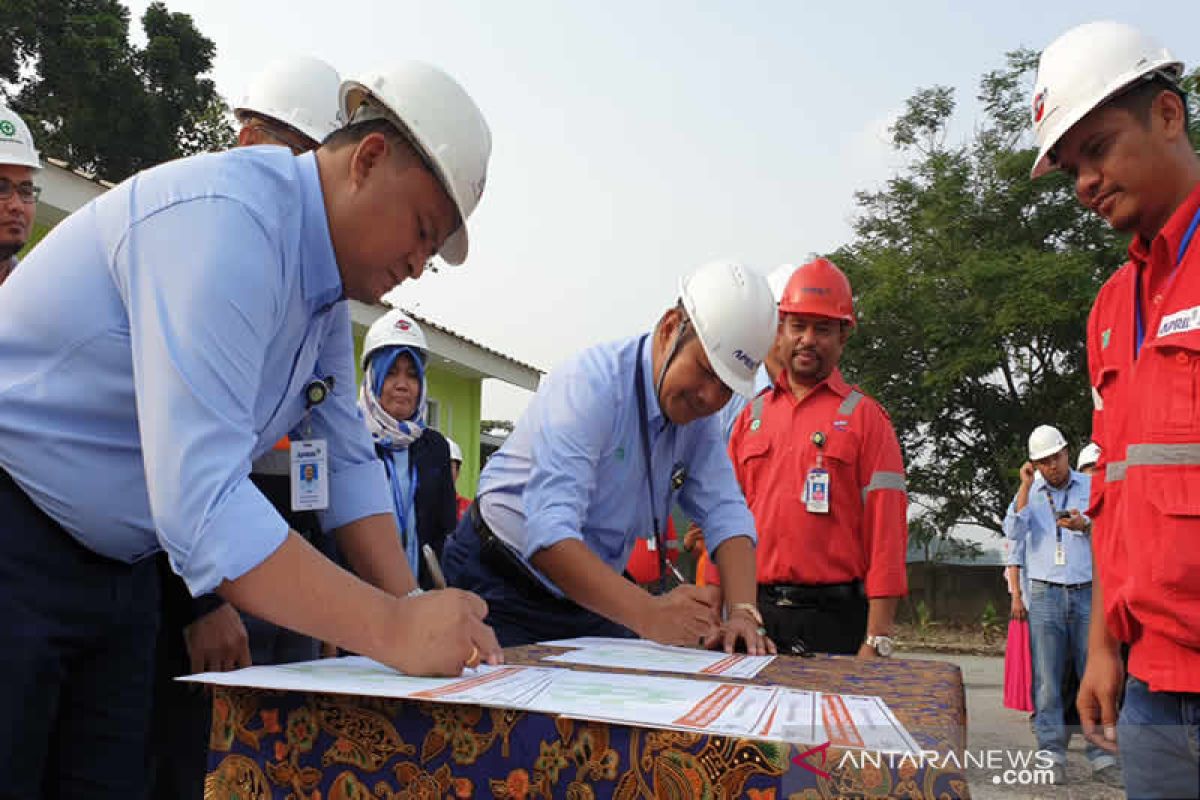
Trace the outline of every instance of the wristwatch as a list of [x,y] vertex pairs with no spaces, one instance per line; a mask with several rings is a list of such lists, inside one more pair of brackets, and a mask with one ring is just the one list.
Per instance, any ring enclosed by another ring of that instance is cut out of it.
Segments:
[[894,641],[891,637],[884,635],[868,635],[864,643],[874,648],[877,654],[882,657],[889,657],[893,654],[894,648]]

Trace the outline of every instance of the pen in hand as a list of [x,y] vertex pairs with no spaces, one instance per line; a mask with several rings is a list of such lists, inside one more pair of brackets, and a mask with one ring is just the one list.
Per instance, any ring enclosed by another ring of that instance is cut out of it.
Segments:
[[424,544],[421,549],[427,567],[434,585],[435,589],[447,589],[447,584],[436,555],[430,545]]

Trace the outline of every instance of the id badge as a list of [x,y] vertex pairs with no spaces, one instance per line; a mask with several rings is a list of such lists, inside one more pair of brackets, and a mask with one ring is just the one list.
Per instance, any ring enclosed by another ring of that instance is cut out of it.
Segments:
[[1056,543],[1054,562],[1056,566],[1066,566],[1066,557],[1064,544],[1061,542]]
[[827,470],[819,467],[809,470],[805,483],[804,499],[807,511],[811,513],[818,513],[825,514],[829,513],[830,476]]
[[290,449],[290,469],[291,507],[293,511],[325,510],[328,506],[328,471],[326,441],[322,439],[292,441]]
[[656,552],[657,548],[657,537],[652,535],[652,536],[646,538],[646,547],[649,552]]

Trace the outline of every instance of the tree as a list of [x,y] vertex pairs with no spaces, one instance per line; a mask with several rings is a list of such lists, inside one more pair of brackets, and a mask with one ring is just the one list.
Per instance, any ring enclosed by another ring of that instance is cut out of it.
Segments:
[[1075,201],[1069,179],[1060,173],[1031,182],[1029,175],[1035,153],[1030,144],[1028,107],[1037,53],[1020,49],[1008,54],[1005,67],[982,77],[979,97],[985,117],[968,141],[947,145],[948,128],[955,105],[953,89],[938,86],[916,92],[891,130],[894,147],[908,156],[908,164],[879,191],[858,193],[854,241],[832,254],[856,286],[859,329],[847,348],[846,371],[877,396],[891,414],[908,459],[910,492],[931,531],[947,531],[968,522],[999,532],[1005,508],[1014,490],[1028,434],[1039,423],[1053,422],[1077,448],[1089,439],[1091,405],[1084,340],[1087,314],[1100,285],[1125,258],[1126,240]]
[[162,2],[151,3],[140,21],[148,42],[140,50],[129,43],[129,11],[116,0],[0,0],[0,29],[10,31],[7,51],[0,55],[0,94],[30,125],[41,152],[102,178],[118,181],[139,170],[182,155],[230,146],[235,140],[227,109],[211,80],[203,77],[211,68],[216,46],[199,32],[188,15],[169,12]]

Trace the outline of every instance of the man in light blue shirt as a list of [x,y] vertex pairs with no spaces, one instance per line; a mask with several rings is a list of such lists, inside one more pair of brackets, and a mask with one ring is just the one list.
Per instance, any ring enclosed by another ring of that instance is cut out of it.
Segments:
[[[1092,560],[1089,519],[1080,512],[1089,504],[1090,477],[1071,469],[1066,440],[1056,428],[1045,424],[1034,430],[1029,439],[1029,461],[1022,465],[1020,486],[1002,524],[1009,543],[1008,566],[1023,566],[1028,580],[1027,592],[1034,679],[1035,730],[1040,749],[1047,751],[1055,762],[1055,783],[1065,780],[1066,747],[1070,736],[1065,724],[1065,710],[1071,699],[1063,697],[1063,685],[1068,665],[1073,658],[1078,675],[1085,671],[1091,603]],[[1115,769],[1115,759],[1089,742],[1087,752],[1093,771]],[[1020,616],[1023,590],[1010,576],[1014,615]]]
[[[681,282],[680,303],[663,315],[653,333],[592,347],[550,372],[502,448],[492,456],[481,475],[477,500],[446,545],[442,559],[449,583],[478,592],[490,604],[488,620],[505,646],[565,637],[638,635],[664,643],[734,647],[741,640],[752,654],[771,649],[754,602],[754,522],[737,487],[715,413],[728,401],[732,387],[745,394],[752,392],[754,374],[774,337],[777,312],[764,278],[740,265],[719,262],[705,266]],[[724,578],[724,615],[714,588],[683,585],[655,597],[620,575],[638,537],[654,537],[654,552],[664,554],[663,529],[674,498],[690,516],[704,525]]]
[[[343,84],[341,98],[349,123],[313,154],[297,157],[281,147],[250,148],[175,161],[139,174],[84,207],[55,228],[0,291],[0,618],[0,717],[0,769],[13,796],[130,797],[142,795],[159,585],[151,556],[162,547],[194,595],[215,590],[238,608],[415,673],[459,674],[464,664],[500,656],[480,599],[460,591],[408,596],[415,583],[404,562],[384,477],[356,408],[348,298],[371,303],[407,277],[418,277],[435,252],[455,264],[466,258],[465,222],[481,194],[491,140],[479,110],[452,78],[427,65],[412,63]],[[329,499],[322,526],[333,532],[361,580],[338,568],[293,531],[249,480],[250,463],[297,427],[305,439],[325,440]],[[321,402],[310,389],[319,384],[329,391]]]

